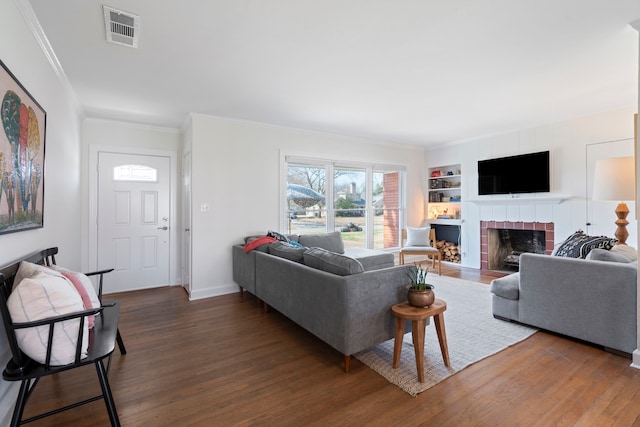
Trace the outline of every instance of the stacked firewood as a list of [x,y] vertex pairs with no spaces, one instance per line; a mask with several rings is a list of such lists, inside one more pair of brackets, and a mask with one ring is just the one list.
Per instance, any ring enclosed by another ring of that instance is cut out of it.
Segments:
[[442,253],[442,259],[443,261],[459,263],[461,262],[461,256],[460,247],[454,243],[442,240],[443,241],[437,241],[436,244],[437,249]]

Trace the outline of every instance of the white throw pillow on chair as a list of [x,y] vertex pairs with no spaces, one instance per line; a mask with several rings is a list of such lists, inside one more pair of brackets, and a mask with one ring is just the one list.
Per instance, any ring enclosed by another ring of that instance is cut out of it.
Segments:
[[406,227],[407,233],[407,237],[406,241],[405,246],[430,246],[429,233],[430,235],[430,228],[426,227],[420,228]]

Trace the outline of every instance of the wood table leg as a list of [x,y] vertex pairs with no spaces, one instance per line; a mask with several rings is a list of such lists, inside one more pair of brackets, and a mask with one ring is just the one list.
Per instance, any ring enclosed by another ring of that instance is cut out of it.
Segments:
[[434,321],[444,363],[446,367],[450,367],[450,362],[446,334],[443,312],[434,316]]
[[394,369],[398,367],[402,348],[404,332],[405,320],[398,317],[396,317],[395,322],[394,352],[393,361],[393,365],[392,365]]
[[421,320],[412,320],[412,335],[415,353],[416,365],[418,374],[418,378],[419,382],[424,382],[424,344],[425,338],[426,318]]

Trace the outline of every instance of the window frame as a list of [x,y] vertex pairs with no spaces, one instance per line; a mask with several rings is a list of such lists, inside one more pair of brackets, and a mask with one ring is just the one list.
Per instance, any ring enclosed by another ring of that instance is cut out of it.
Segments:
[[[335,196],[334,181],[334,173],[336,169],[365,170],[365,199],[367,203],[365,209],[365,248],[372,249],[374,245],[374,222],[375,208],[373,204],[373,173],[395,172],[399,173],[399,204],[397,208],[399,212],[398,237],[405,223],[406,207],[406,179],[407,167],[403,165],[379,164],[306,157],[283,154],[281,158],[279,218],[279,224],[280,232],[286,233],[288,229],[287,216],[287,197],[288,171],[289,165],[316,167],[325,169],[325,203],[326,217],[325,232],[331,232],[335,230],[335,215],[336,211],[334,205]],[[397,250],[401,245],[400,236],[396,246],[382,249],[380,250]]]

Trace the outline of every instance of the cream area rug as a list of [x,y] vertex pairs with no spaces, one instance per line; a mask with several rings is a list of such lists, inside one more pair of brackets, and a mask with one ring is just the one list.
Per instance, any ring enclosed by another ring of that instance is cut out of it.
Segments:
[[392,369],[394,339],[387,341],[355,355],[356,358],[397,386],[414,397],[443,380],[470,365],[496,353],[527,338],[537,331],[533,328],[492,318],[491,295],[488,285],[455,278],[430,274],[427,282],[434,284],[436,297],[446,301],[447,307],[444,318],[451,368],[445,368],[432,318],[426,328],[425,341],[425,383],[418,382],[411,332],[404,335],[400,364],[397,369]]

